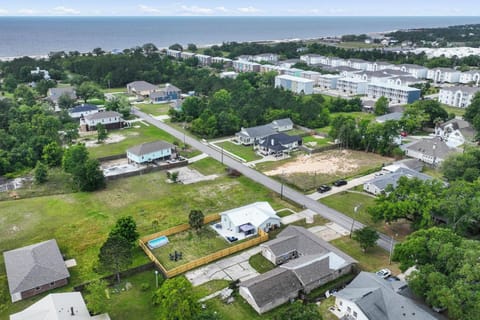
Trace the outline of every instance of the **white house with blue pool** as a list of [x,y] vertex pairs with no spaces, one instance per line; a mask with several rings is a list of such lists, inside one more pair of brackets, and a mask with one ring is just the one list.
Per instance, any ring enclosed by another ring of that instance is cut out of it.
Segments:
[[131,148],[127,150],[127,156],[129,163],[134,163],[141,164],[158,160],[167,160],[171,159],[174,155],[175,151],[175,147],[174,145],[164,141],[159,140],[157,141],[149,142],[138,145]]

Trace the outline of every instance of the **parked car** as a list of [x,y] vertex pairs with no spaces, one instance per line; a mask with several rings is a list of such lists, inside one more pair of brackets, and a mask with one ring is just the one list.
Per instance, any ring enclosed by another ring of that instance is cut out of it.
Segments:
[[384,279],[385,279],[391,276],[391,272],[390,270],[385,268],[386,269],[382,269],[376,272],[376,275]]
[[317,187],[317,191],[320,193],[323,193],[328,191],[331,190],[331,187],[327,185],[321,185],[318,189]]
[[342,186],[347,184],[347,181],[345,180],[338,180],[334,182],[333,185],[337,187]]

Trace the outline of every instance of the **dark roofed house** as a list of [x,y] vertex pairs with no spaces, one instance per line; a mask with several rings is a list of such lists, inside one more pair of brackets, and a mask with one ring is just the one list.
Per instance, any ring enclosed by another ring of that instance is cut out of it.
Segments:
[[256,127],[244,128],[242,127],[240,132],[237,132],[235,136],[238,142],[244,145],[250,145],[258,142],[259,140],[276,133],[276,131],[270,123],[265,125],[257,126]]
[[105,126],[105,128],[109,130],[114,129],[119,129],[123,127],[124,121],[120,113],[113,111],[106,111],[104,112],[100,112],[91,114],[80,118],[80,127],[81,131],[92,131],[96,130],[96,126],[101,123]]
[[3,252],[9,288],[12,302],[18,301],[38,294],[52,289],[64,286],[68,283],[69,273],[55,239],[50,240],[9,251]]
[[302,144],[302,138],[298,136],[290,136],[286,134],[282,133],[275,133],[277,134],[270,135],[264,138],[265,139],[260,139],[258,148],[259,152],[265,155],[272,155],[270,154],[279,155],[284,154],[296,149]]
[[95,105],[89,104],[81,104],[69,109],[68,112],[71,118],[78,119],[84,116],[85,116],[99,112],[99,108]]
[[341,319],[358,319],[381,320],[426,320],[445,319],[442,316],[435,314],[427,307],[414,299],[411,291],[405,282],[401,281],[388,281],[372,273],[365,272],[361,272],[354,280],[343,289],[335,293],[335,306],[340,315]]
[[130,94],[134,94],[138,96],[145,97],[149,97],[150,94],[154,92],[159,90],[158,86],[155,85],[145,81],[133,81],[135,82],[128,83],[127,86],[127,92]]
[[276,238],[261,245],[263,256],[279,267],[261,275],[240,283],[240,295],[259,313],[264,313],[298,296],[301,291],[307,293],[335,279],[351,272],[356,264],[355,260],[304,228],[292,226],[288,226]]
[[152,103],[160,103],[180,99],[181,91],[179,88],[170,84],[166,84],[166,86],[157,90],[157,91],[151,93],[150,95],[150,99]]
[[167,160],[171,158],[175,149],[174,145],[164,141],[159,140],[157,141],[149,142],[138,145],[131,148],[127,150],[127,157],[129,162],[133,162],[139,164],[150,162],[157,160]]

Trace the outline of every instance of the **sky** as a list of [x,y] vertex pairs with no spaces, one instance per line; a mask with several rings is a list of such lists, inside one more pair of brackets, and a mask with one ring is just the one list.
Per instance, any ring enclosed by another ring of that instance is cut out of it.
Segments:
[[340,0],[336,1],[314,0],[186,0],[171,1],[161,0],[80,0],[70,1],[48,0],[20,0],[12,1],[0,0],[0,16],[480,16],[480,0],[462,0],[458,1],[446,0],[404,0],[400,1],[372,0]]

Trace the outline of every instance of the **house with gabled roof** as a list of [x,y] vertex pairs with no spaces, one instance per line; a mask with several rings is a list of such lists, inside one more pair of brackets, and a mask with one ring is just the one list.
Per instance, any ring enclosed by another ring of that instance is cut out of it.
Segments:
[[91,316],[80,292],[68,292],[66,293],[59,293],[49,294],[32,305],[20,312],[10,315],[10,320],[110,320],[110,316],[106,313],[94,316]]
[[128,149],[127,152],[128,163],[134,163],[141,164],[158,160],[166,160],[171,159],[174,153],[175,147],[173,144],[160,140],[156,140],[158,141],[149,142],[138,145]]
[[273,128],[277,130],[278,132],[282,132],[292,130],[294,125],[293,121],[289,118],[284,118],[282,119],[273,120],[272,122]]
[[278,155],[287,154],[292,151],[298,148],[302,143],[302,138],[299,136],[292,136],[282,133],[277,133],[272,135],[268,136],[263,139],[260,139],[258,146],[258,150],[261,154],[266,155]]
[[80,118],[80,131],[95,131],[98,124],[103,124],[107,130],[123,128],[124,121],[121,114],[117,112],[113,111],[106,111],[104,112],[100,112],[88,115]]
[[414,178],[419,179],[423,181],[432,180],[432,177],[414,170],[403,167],[399,167],[395,172],[386,173],[364,183],[363,190],[367,192],[375,195],[379,195],[384,193],[388,186],[392,186],[395,190],[401,177],[406,177],[410,179]]
[[448,145],[441,137],[435,137],[431,139],[423,139],[399,146],[404,151],[406,156],[417,159],[431,165],[435,166],[439,164],[449,156],[456,153],[461,152],[457,148],[453,148]]
[[49,290],[67,285],[70,275],[68,271],[55,239],[46,241],[8,251],[3,252],[9,289],[12,301],[14,302],[36,295]]
[[82,104],[80,105],[75,106],[72,108],[68,109],[68,113],[71,118],[78,119],[84,116],[85,116],[99,112],[99,110],[98,106],[90,104]]
[[280,305],[298,297],[301,292],[307,293],[335,279],[353,271],[356,264],[355,260],[309,231],[301,227],[289,226],[274,239],[260,245],[262,249],[262,255],[278,267],[263,274],[240,283],[239,293],[259,314],[264,313]]
[[253,127],[245,128],[242,127],[240,131],[235,134],[235,138],[240,144],[247,145],[255,144],[259,142],[259,140],[271,135],[275,134],[277,132],[274,127],[270,124],[265,124],[267,125],[262,125]]
[[373,273],[361,272],[354,280],[343,289],[335,293],[335,307],[341,319],[372,320],[429,320],[444,319],[417,300],[405,282],[401,281],[388,281],[380,277]]
[[47,99],[51,101],[54,105],[58,106],[58,102],[59,98],[63,95],[66,95],[72,99],[75,100],[77,99],[76,90],[72,87],[62,87],[60,88],[52,88],[48,89],[47,95]]
[[476,136],[476,131],[468,121],[461,119],[454,118],[436,126],[435,131],[435,135],[442,138],[449,147],[455,148],[459,147],[465,143],[474,141]]
[[151,93],[149,97],[152,103],[160,103],[167,102],[180,99],[181,95],[181,90],[175,86],[170,84],[166,84],[164,88],[160,88],[154,92]]
[[151,93],[155,92],[155,91],[159,90],[158,86],[155,85],[145,81],[134,81],[132,82],[131,82],[126,85],[128,94],[134,94],[138,96],[145,97],[149,97]]

